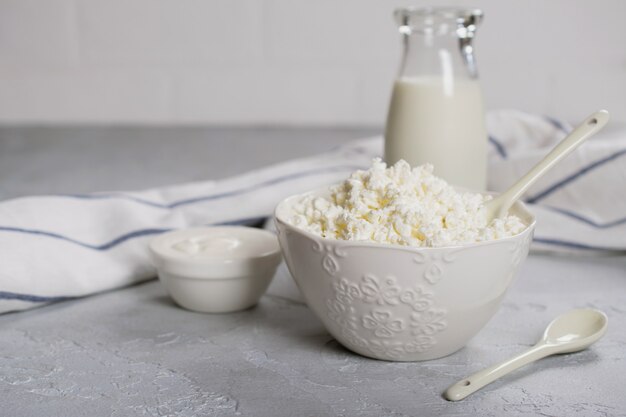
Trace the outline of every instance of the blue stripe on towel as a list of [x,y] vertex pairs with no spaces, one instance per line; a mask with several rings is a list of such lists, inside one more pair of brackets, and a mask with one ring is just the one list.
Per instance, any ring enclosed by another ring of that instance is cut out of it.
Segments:
[[571,182],[593,170],[626,154],[626,149],[623,149],[597,161],[592,163],[573,174],[554,184],[543,191],[538,193],[534,196],[528,198],[525,202],[532,203],[536,203]]
[[604,247],[598,246],[594,246],[582,243],[549,238],[534,237],[533,241],[539,243],[552,246],[559,246],[571,249],[591,250],[600,251],[625,252],[623,250],[615,248]]
[[[134,238],[158,234],[173,230],[172,228],[166,228],[142,229],[127,233],[108,242],[100,245],[95,245],[83,242],[55,233],[38,230],[0,226],[0,231],[45,236],[45,237],[57,239],[71,243],[90,249],[101,251],[105,251],[111,248]],[[266,219],[266,216],[242,219],[218,223],[210,224],[210,226],[241,225],[247,225],[256,224]]]
[[[0,291],[0,300],[15,300],[32,302],[37,303],[46,303],[69,300],[71,299],[80,298],[73,296],[42,296],[27,294],[23,294],[4,291]],[[267,217],[255,217],[253,218],[247,218],[212,224],[211,226],[244,225],[248,225],[257,224],[267,219]],[[141,236],[144,236],[155,233],[146,233],[149,231],[155,231],[159,230],[162,232],[168,231],[173,229],[145,229],[147,230],[130,233],[126,236],[133,234],[133,236],[126,239],[126,240]],[[61,237],[64,240],[68,240],[82,246],[94,248],[89,245],[69,239]],[[42,232],[34,234],[40,234],[45,236],[58,238],[59,235]],[[23,232],[19,229],[17,230],[8,230]],[[0,230],[4,230],[8,228],[0,228]],[[105,249],[97,249],[101,251]]]
[[21,228],[9,227],[0,226],[0,231],[43,236],[60,240],[75,244],[90,249],[104,251],[133,238],[156,234],[162,233],[173,229],[144,229],[131,232],[118,237],[106,243],[99,245],[95,245],[78,241],[56,233],[38,230]]
[[39,296],[27,294],[23,294],[3,291],[0,291],[0,300],[15,300],[31,302],[40,303],[47,303],[52,302],[63,301],[72,299],[77,297],[61,296],[50,296],[52,297],[44,296]]
[[577,213],[567,210],[550,206],[542,205],[541,207],[545,208],[549,210],[554,211],[569,217],[587,224],[596,228],[602,229],[609,228],[616,226],[621,225],[626,223],[626,217],[608,222],[604,223],[599,223],[595,221]]
[[560,121],[549,116],[544,116],[545,120],[546,120],[552,125],[559,130],[565,133],[569,133],[571,129],[565,127],[564,123]]
[[235,190],[209,195],[189,198],[165,204],[151,201],[136,197],[124,194],[70,194],[52,195],[47,197],[63,197],[89,200],[112,199],[121,199],[161,209],[171,209],[182,206],[203,202],[217,200],[229,197],[237,196],[261,189],[262,188],[290,181],[296,179],[322,174],[347,171],[350,172],[359,169],[368,169],[365,167],[353,165],[351,166],[340,166],[306,171],[275,178],[253,185]]
[[488,137],[489,142],[493,145],[500,156],[504,159],[506,159],[508,155],[507,154],[506,149],[502,143],[492,136],[490,134]]

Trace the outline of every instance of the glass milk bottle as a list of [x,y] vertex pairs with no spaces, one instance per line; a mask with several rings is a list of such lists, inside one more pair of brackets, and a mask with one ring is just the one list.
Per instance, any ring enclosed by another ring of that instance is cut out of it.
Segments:
[[394,84],[385,133],[385,160],[390,165],[403,158],[413,166],[429,163],[434,165],[435,173],[452,184],[476,190],[484,190],[486,186],[487,137],[481,89],[479,85],[473,51],[472,42],[476,27],[483,17],[480,10],[464,10],[449,8],[402,8],[394,12],[404,44],[400,73]]

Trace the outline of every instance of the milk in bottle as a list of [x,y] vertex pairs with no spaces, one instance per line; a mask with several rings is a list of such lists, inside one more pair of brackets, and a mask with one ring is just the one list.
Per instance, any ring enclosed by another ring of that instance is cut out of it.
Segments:
[[476,24],[481,15],[479,11],[465,11],[453,9],[401,9],[396,12],[404,38],[404,52],[401,72],[393,87],[385,134],[385,159],[390,165],[402,158],[414,166],[426,163],[434,164],[436,174],[454,185],[479,190],[486,189],[486,166],[487,138],[481,89],[478,82],[471,43]]

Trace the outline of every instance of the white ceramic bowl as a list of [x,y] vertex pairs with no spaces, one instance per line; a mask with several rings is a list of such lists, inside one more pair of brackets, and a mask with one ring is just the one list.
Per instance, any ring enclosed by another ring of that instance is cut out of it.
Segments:
[[[379,359],[397,361],[416,361],[434,359],[448,355],[462,348],[473,336],[477,334],[495,313],[518,268],[527,255],[536,220],[523,204],[517,203],[511,210],[529,226],[522,232],[512,237],[487,242],[439,248],[421,248],[365,242],[334,240],[324,238],[302,230],[288,223],[291,205],[303,195],[286,198],[277,206],[274,218],[279,235],[279,241],[288,267],[307,303],[334,337],[347,348],[362,355]],[[327,191],[314,191],[318,195],[327,195]]]
[[159,277],[176,303],[187,309],[200,312],[219,313],[231,312],[246,309],[256,304],[269,285],[281,260],[280,249],[275,235],[267,231],[248,227],[226,226],[180,230],[160,235],[151,242],[150,249]]

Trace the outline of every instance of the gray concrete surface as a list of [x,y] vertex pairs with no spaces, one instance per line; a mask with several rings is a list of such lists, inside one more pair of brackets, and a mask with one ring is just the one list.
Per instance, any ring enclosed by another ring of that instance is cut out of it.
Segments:
[[[332,339],[306,306],[277,296],[265,296],[256,308],[235,314],[205,315],[182,310],[173,305],[157,281],[29,311],[0,316],[0,416],[271,416],[552,416],[626,416],[626,256],[560,257],[532,254],[495,317],[467,347],[448,357],[424,363],[394,363],[371,360],[348,352]],[[131,189],[230,175],[269,163],[322,150],[370,132],[361,130],[70,128],[1,128],[0,133],[0,198],[36,193],[79,192],[107,189]],[[534,343],[552,317],[577,306],[603,309],[610,319],[608,334],[588,351],[548,358],[518,371],[459,403],[446,402],[440,395],[448,385],[476,370],[508,357]]]

